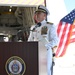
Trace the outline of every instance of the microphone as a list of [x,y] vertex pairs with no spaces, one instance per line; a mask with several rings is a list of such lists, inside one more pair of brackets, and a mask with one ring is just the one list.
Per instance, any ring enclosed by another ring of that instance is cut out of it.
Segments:
[[41,25],[40,21],[38,24],[37,22],[38,27],[42,26]]
[[37,24],[33,29],[32,31],[34,31],[36,28],[41,26],[41,23],[37,23]]

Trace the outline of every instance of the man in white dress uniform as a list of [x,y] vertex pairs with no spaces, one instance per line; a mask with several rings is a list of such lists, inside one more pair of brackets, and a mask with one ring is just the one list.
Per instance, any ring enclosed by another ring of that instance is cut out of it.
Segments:
[[[52,57],[53,55],[52,50],[56,47],[58,43],[58,39],[55,25],[52,23],[50,23],[46,21],[47,15],[49,15],[49,11],[48,10],[45,6],[39,5],[37,10],[35,11],[34,18],[36,24],[32,26],[31,27],[30,35],[29,36],[28,41],[38,41],[39,47],[39,75],[43,75],[44,71],[46,74],[44,75],[53,75],[51,73],[52,61]],[[46,64],[46,62],[47,63],[47,67]],[[47,62],[46,61],[47,59]]]

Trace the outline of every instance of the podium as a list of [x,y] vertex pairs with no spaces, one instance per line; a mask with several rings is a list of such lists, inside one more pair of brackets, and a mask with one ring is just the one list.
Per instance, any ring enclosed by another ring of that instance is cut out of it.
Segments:
[[38,61],[38,43],[36,42],[0,42],[0,75],[39,75],[38,64],[39,66]]

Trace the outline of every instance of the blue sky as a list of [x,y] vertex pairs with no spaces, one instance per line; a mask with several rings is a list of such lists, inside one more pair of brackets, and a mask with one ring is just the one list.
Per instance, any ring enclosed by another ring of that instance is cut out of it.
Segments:
[[67,12],[69,12],[73,10],[74,8],[75,10],[75,0],[64,0],[67,10]]

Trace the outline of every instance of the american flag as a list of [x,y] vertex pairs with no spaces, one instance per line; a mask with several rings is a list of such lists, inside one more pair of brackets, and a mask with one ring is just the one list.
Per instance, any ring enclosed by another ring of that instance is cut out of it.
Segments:
[[66,52],[67,48],[69,44],[75,42],[75,9],[73,10],[67,15],[61,19],[57,27],[57,31],[59,39],[59,41],[58,46],[56,52],[56,56],[59,57],[63,56]]

